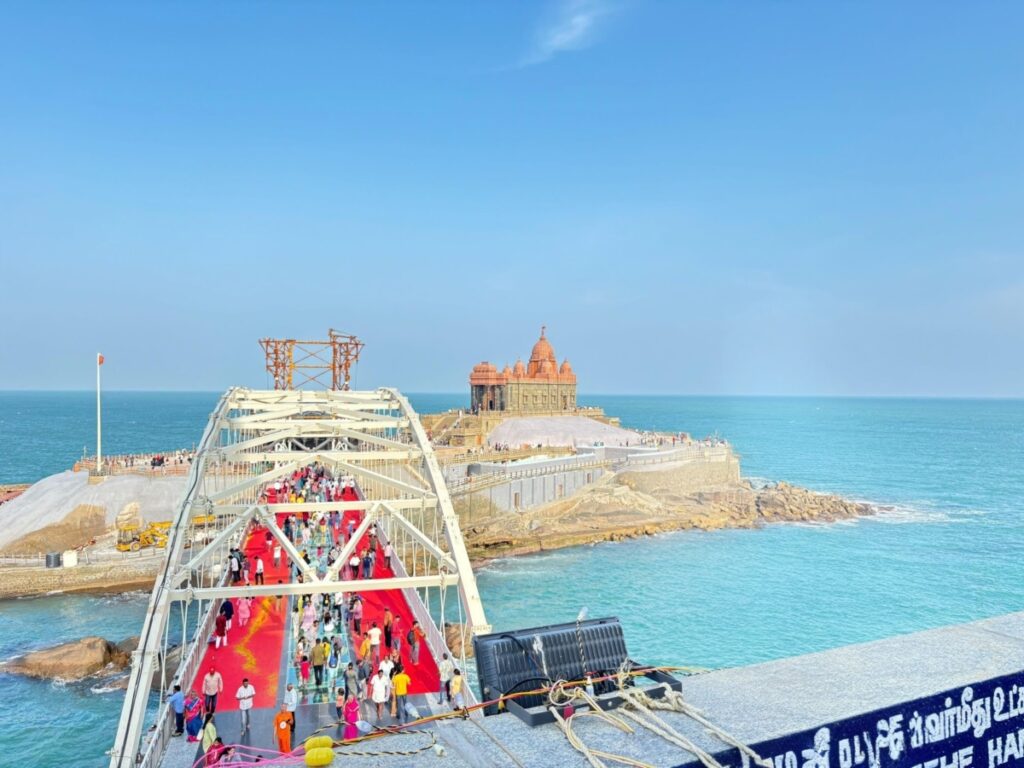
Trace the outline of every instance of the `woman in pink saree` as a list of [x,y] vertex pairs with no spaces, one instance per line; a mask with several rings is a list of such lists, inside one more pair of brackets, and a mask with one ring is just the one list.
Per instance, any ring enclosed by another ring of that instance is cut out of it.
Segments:
[[344,740],[349,740],[357,738],[360,734],[356,724],[359,719],[359,702],[357,696],[351,691],[344,705],[344,713],[345,727],[343,735]]

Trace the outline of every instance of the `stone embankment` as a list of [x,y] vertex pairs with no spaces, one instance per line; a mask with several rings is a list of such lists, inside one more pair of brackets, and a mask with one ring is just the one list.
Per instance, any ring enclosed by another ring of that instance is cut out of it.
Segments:
[[156,555],[142,558],[121,560],[92,564],[81,564],[72,568],[51,568],[28,566],[12,566],[0,567],[0,600],[60,593],[84,592],[97,593],[126,591],[134,589],[150,589],[163,562],[163,549]]
[[782,482],[759,489],[744,480],[696,489],[679,467],[656,471],[624,472],[607,476],[575,495],[518,515],[485,508],[483,516],[478,505],[472,521],[462,527],[471,559],[479,561],[605,541],[615,541],[679,530],[716,530],[726,528],[755,528],[774,522],[827,523],[874,513],[873,507],[833,495],[817,493]]

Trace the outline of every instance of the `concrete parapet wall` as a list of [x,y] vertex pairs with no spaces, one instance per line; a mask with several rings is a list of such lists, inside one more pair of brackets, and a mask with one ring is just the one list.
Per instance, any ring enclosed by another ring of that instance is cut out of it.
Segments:
[[715,486],[735,484],[740,482],[740,460],[730,452],[715,460],[697,459],[693,460],[655,464],[642,468],[624,470],[617,475],[620,483],[640,492],[652,494],[658,491],[686,495]]
[[520,511],[534,508],[570,496],[602,477],[607,470],[600,467],[593,467],[588,469],[571,470],[513,480],[508,483],[491,488],[479,494],[487,497],[494,506],[507,511]]

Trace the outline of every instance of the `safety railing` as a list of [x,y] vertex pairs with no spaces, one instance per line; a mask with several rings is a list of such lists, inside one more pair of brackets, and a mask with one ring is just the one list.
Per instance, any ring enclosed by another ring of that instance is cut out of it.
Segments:
[[622,461],[623,468],[627,469],[632,467],[691,460],[725,460],[730,454],[730,448],[724,445],[714,446],[693,445],[650,454],[634,454],[627,457]]
[[[214,609],[219,601],[211,601],[203,620],[199,625],[186,653],[182,659],[170,685],[181,685],[182,691],[188,691],[193,686],[201,664],[206,646],[206,639],[210,635],[217,613]],[[137,764],[138,768],[157,768],[172,737],[175,721],[166,702],[160,701],[155,723]],[[228,578],[226,568],[221,575],[217,586],[223,586]]]
[[[73,567],[111,562],[140,561],[164,558],[166,550],[147,548],[136,551],[105,551],[99,552],[86,549],[77,550],[79,559],[76,566],[66,566],[62,563],[60,567]],[[0,567],[6,566],[13,567],[46,567],[46,553],[38,553],[33,555],[0,555]]]
[[495,472],[463,478],[448,482],[449,491],[452,496],[475,492],[518,480],[589,469],[609,467],[617,462],[612,459],[595,459],[573,463],[561,463],[557,465]]
[[[415,620],[419,622],[424,631],[427,652],[431,653],[436,663],[440,663],[442,653],[448,653],[450,658],[456,661],[447,645],[446,639],[435,623],[425,603],[415,588],[405,588],[402,592],[406,602]],[[395,577],[404,578],[410,576],[401,558],[396,554],[392,559],[392,567]],[[467,699],[467,706],[471,706],[476,703],[474,694],[469,686],[464,686],[464,692]],[[382,545],[387,543],[386,533],[381,526],[377,526],[378,534]],[[428,701],[433,701],[433,697],[428,695]]]

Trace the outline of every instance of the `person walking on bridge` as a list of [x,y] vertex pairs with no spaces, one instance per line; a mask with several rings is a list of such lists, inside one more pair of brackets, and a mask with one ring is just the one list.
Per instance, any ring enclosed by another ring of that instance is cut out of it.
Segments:
[[323,671],[325,662],[324,647],[324,642],[322,637],[319,641],[314,641],[312,652],[312,663],[315,685],[318,689],[321,685],[323,680]]
[[374,664],[378,664],[381,658],[380,648],[382,632],[378,627],[376,622],[372,622],[371,627],[367,633],[370,640],[371,648],[371,655]]
[[187,741],[192,742],[196,742],[203,724],[204,710],[202,701],[198,696],[195,690],[191,690],[185,701],[185,714],[187,735]]
[[286,689],[283,699],[283,707],[291,714],[290,729],[290,733],[293,738],[295,727],[295,714],[298,704],[298,694],[293,684],[288,683]]
[[409,632],[407,639],[410,644],[411,653],[410,655],[412,664],[416,666],[419,662],[419,656],[421,644],[425,639],[425,634],[421,626],[418,621],[414,621],[412,627]]
[[392,650],[392,629],[393,615],[389,607],[385,607],[382,620],[382,624],[384,636],[384,644],[388,651]]
[[443,704],[446,700],[450,704],[452,700],[451,686],[454,669],[454,664],[447,653],[443,653],[441,662],[438,666],[440,682],[443,690],[439,691],[439,704]]
[[291,752],[291,742],[295,719],[293,712],[289,711],[287,700],[281,704],[280,710],[276,715],[274,721],[274,731],[277,744],[279,751],[286,754]]
[[250,730],[250,715],[256,693],[255,689],[250,683],[248,678],[244,678],[241,685],[237,690],[235,696],[238,701],[241,721],[241,731],[243,735],[246,731]]
[[408,720],[408,714],[406,710],[408,690],[411,680],[410,676],[402,669],[394,675],[391,682],[393,687],[396,711],[399,723],[404,725]]
[[203,679],[204,708],[207,714],[211,715],[216,711],[217,697],[223,690],[223,681],[219,671],[218,673],[212,665]]

